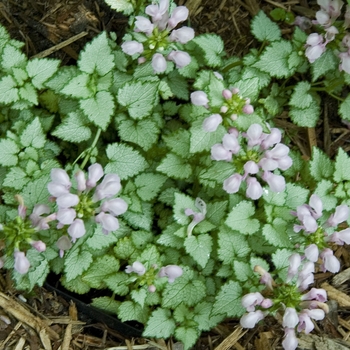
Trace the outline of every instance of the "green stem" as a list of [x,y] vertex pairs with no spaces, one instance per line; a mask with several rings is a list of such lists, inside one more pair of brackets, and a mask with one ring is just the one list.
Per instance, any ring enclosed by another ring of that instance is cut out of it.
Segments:
[[102,131],[101,128],[98,128],[95,138],[91,146],[87,149],[85,154],[86,154],[84,159],[81,165],[81,169],[83,169],[87,163],[90,157],[91,153],[91,152],[95,147],[97,143]]

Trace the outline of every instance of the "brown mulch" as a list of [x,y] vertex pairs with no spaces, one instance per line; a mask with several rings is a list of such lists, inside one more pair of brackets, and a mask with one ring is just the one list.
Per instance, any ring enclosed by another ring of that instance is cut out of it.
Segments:
[[[104,322],[96,322],[77,310],[76,304],[65,299],[55,292],[46,288],[38,288],[30,295],[23,296],[13,288],[9,274],[0,277],[0,350],[13,349],[77,350],[108,349],[172,349],[181,350],[181,344],[171,341],[128,337],[119,330],[111,328]],[[49,57],[58,58],[66,65],[75,64],[80,51],[86,43],[103,30],[116,32],[119,38],[123,35],[128,19],[113,11],[101,0],[0,0],[0,23],[8,29],[12,37],[25,43],[24,51],[30,57]],[[254,42],[249,29],[252,16],[262,9],[267,12],[276,7],[282,7],[297,14],[312,13],[316,1],[296,0],[289,1],[273,0],[179,0],[178,4],[187,6],[190,10],[190,24],[197,33],[214,32],[222,37],[229,55],[243,56]],[[306,349],[326,348],[343,349],[350,349],[350,299],[349,295],[350,261],[348,247],[340,247],[336,254],[344,262],[343,271],[335,276],[328,274],[319,274],[315,276],[317,287],[326,288],[330,300],[329,304],[331,311],[325,320],[317,324],[312,335],[302,335],[299,347]],[[237,320],[227,320],[208,333],[203,334],[194,349],[214,349],[218,350],[239,349],[256,349],[260,350],[279,349],[283,335],[281,327],[269,318],[265,324],[253,330],[242,330]],[[285,130],[292,141],[300,150],[306,159],[310,156],[310,148],[316,144],[332,158],[339,146],[350,152],[350,146],[348,141],[350,130],[343,126],[336,114],[337,107],[331,100],[323,106],[323,117],[316,128],[304,129],[297,127],[290,122],[287,115],[281,115],[276,124]]]

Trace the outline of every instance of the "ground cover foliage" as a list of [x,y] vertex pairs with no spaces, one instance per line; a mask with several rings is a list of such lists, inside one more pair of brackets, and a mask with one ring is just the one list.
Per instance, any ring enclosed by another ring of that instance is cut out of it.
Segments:
[[[274,118],[287,110],[293,123],[302,127],[315,127],[320,115],[320,92],[326,92],[339,101],[339,114],[346,124],[349,119],[349,98],[342,96],[349,82],[348,13],[339,1],[319,1],[320,9],[313,24],[309,18],[294,18],[284,11],[261,12],[252,20],[251,31],[260,46],[241,58],[226,56],[222,39],[214,33],[196,35],[191,27],[181,26],[188,16],[187,8],[163,0],[155,4],[108,0],[110,7],[129,16],[129,29],[119,46],[115,34],[103,32],[86,45],[75,66],[63,66],[55,59],[28,59],[22,52],[22,42],[11,39],[4,28],[0,29],[1,74],[0,79],[1,128],[0,157],[3,202],[0,208],[3,267],[12,270],[17,289],[29,291],[44,282],[49,272],[57,274],[66,289],[84,295],[92,289],[108,290],[107,294],[92,301],[93,306],[116,313],[122,321],[137,320],[145,325],[143,336],[167,338],[174,335],[188,349],[195,343],[202,331],[208,331],[227,317],[241,317],[242,326],[250,328],[269,314],[281,319],[285,332],[284,347],[291,350],[297,346],[296,331],[310,332],[314,327],[310,319],[321,320],[327,311],[325,291],[312,287],[314,271],[339,272],[340,263],[332,252],[333,245],[349,243],[349,156],[340,148],[334,160],[315,147],[310,161],[306,162],[297,150],[288,148],[289,139],[274,124]],[[284,37],[279,27],[282,22],[293,27],[292,37]]]

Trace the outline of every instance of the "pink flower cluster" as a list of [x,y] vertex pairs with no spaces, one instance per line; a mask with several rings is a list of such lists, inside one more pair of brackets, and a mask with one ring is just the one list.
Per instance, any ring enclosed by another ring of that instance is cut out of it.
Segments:
[[[116,216],[123,214],[127,209],[127,204],[123,199],[119,198],[108,199],[115,196],[121,190],[120,177],[116,174],[104,174],[101,164],[95,163],[88,168],[88,178],[85,180],[85,175],[82,171],[78,171],[75,175],[75,179],[77,184],[76,193],[70,193],[72,184],[66,171],[56,168],[51,170],[51,177],[52,181],[48,185],[48,189],[50,193],[54,198],[58,207],[57,216],[58,223],[57,228],[61,228],[66,225],[69,225],[67,231],[70,236],[73,243],[79,238],[83,236],[86,232],[84,221],[86,221],[93,217],[95,221],[102,225],[102,231],[106,234],[119,228],[119,223]],[[68,246],[64,239],[60,243],[64,246]],[[99,185],[96,184],[103,176],[103,179]],[[95,188],[93,193],[90,191]]]
[[[314,324],[311,320],[323,320],[327,311],[328,307],[325,303],[327,299],[326,291],[322,289],[312,288],[309,292],[303,293],[313,281],[314,264],[308,261],[299,272],[295,269],[294,262],[296,258],[293,254],[289,260],[290,261],[289,274],[286,283],[277,286],[269,273],[259,266],[256,266],[254,270],[261,275],[261,283],[265,283],[266,287],[262,294],[258,292],[246,294],[242,299],[242,305],[246,309],[247,313],[241,317],[240,323],[243,328],[254,328],[256,324],[268,315],[275,315],[276,311],[281,315],[282,323],[285,333],[285,337],[282,343],[284,349],[289,350],[297,349],[298,341],[295,331],[309,333],[314,329]],[[298,274],[294,285],[289,282]],[[270,296],[265,298],[263,294]]]
[[[213,145],[211,149],[211,156],[213,160],[222,161],[233,162],[238,170],[243,170],[232,175],[224,181],[223,188],[228,193],[235,193],[239,191],[241,185],[245,180],[247,187],[246,192],[246,196],[254,200],[259,199],[263,193],[262,187],[256,176],[259,175],[261,179],[265,181],[273,192],[280,192],[284,190],[285,186],[285,180],[283,176],[274,174],[273,171],[277,169],[286,170],[292,165],[292,159],[288,156],[289,148],[285,145],[281,143],[281,134],[280,130],[276,128],[272,128],[270,134],[267,134],[262,131],[262,127],[258,124],[252,124],[248,129],[246,133],[242,133],[242,138],[236,128],[232,128],[228,134],[224,135],[222,143]],[[243,141],[245,145],[242,147]]]
[[137,61],[142,64],[148,59],[152,59],[152,66],[155,73],[164,73],[167,67],[167,60],[173,61],[178,69],[186,66],[190,63],[191,59],[188,53],[178,49],[178,44],[185,44],[194,38],[194,29],[184,26],[177,30],[173,29],[181,22],[187,19],[189,12],[185,6],[177,6],[169,15],[169,0],[160,0],[158,4],[154,4],[147,6],[145,10],[146,14],[150,16],[151,20],[142,16],[136,16],[135,27],[135,32],[144,33],[145,37],[142,43],[136,40],[126,41],[121,46],[123,52],[129,55],[142,54]]
[[[39,231],[48,229],[49,227],[48,223],[51,221],[56,219],[56,214],[52,214],[45,217],[41,215],[50,213],[50,210],[48,206],[41,204],[36,204],[28,220],[26,213],[27,209],[24,204],[23,198],[17,194],[16,198],[19,203],[18,210],[18,217],[13,222],[6,225],[0,225],[0,230],[3,231],[6,240],[8,244],[6,247],[7,250],[13,252],[14,258],[14,269],[21,274],[27,273],[30,267],[30,263],[24,251],[20,251],[27,248],[24,246],[31,246],[39,252],[42,252],[46,250],[46,244],[40,240],[33,240],[32,235]],[[4,264],[5,257],[0,258],[0,259],[0,269]]]
[[[223,103],[221,107],[217,110],[213,110],[214,113],[204,120],[203,125],[203,129],[207,132],[214,132],[223,121],[223,118],[227,119],[227,124],[231,126],[232,121],[236,120],[239,114],[252,114],[254,111],[254,107],[250,103],[250,99],[246,98],[244,99],[238,95],[240,89],[236,88],[232,88],[231,90],[225,89],[222,91]],[[209,100],[207,94],[203,91],[196,91],[191,93],[191,100],[192,104],[199,106],[204,106],[205,108],[209,108]]]
[[[176,280],[175,279],[181,276],[182,276],[183,272],[182,268],[176,265],[168,265],[164,267],[163,267],[158,271],[157,276],[158,278],[167,277],[168,279],[168,283],[172,283]],[[140,276],[144,276],[145,275],[147,270],[145,266],[140,262],[139,261],[135,261],[132,265],[128,265],[125,270],[126,273],[135,273]],[[149,292],[154,292],[156,291],[156,287],[152,284],[151,283],[148,287]]]
[[[324,34],[322,35],[315,33],[309,35],[306,41],[306,49],[305,54],[311,64],[314,62],[326,51],[326,45],[335,38],[339,31],[333,24],[340,14],[344,2],[340,0],[318,0],[317,2],[321,9],[316,12],[316,21],[313,21],[313,24],[318,24],[323,28]],[[343,45],[347,48],[347,52],[342,52],[338,55],[341,61],[339,68],[341,72],[343,70],[349,73],[350,71],[350,62],[349,46],[347,45],[347,41],[344,36]],[[349,18],[350,14],[349,7],[347,7],[344,26],[348,26]]]
[[322,263],[320,267],[323,272],[328,271],[335,273],[339,271],[340,267],[340,261],[333,255],[333,251],[328,247],[328,243],[332,242],[339,245],[350,244],[350,228],[347,228],[340,231],[335,231],[331,234],[328,235],[326,231],[331,228],[335,228],[341,223],[348,219],[350,212],[348,205],[341,205],[337,206],[334,213],[329,217],[327,221],[322,224],[320,221],[323,210],[323,204],[321,200],[317,195],[314,194],[310,196],[309,204],[304,204],[298,207],[296,212],[291,213],[296,216],[300,222],[300,224],[294,225],[294,231],[297,232],[303,231],[307,243],[304,251],[305,257],[310,261],[317,262],[320,257],[322,261]]

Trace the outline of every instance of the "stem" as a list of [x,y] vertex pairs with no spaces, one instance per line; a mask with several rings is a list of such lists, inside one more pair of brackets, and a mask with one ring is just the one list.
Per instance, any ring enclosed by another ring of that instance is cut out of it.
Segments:
[[[101,128],[98,128],[95,138],[92,144],[85,152],[85,157],[81,165],[81,169],[83,169],[87,163],[90,157],[91,153],[91,152],[95,147],[101,134]],[[79,156],[77,160],[81,157]]]

